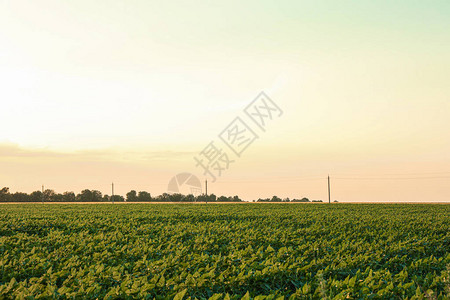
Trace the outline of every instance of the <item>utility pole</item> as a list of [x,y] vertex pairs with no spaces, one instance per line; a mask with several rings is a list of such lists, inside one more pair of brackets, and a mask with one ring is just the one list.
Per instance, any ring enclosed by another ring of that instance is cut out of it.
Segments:
[[41,201],[42,199],[42,205],[44,202],[44,185],[42,185],[42,196]]
[[331,203],[331,197],[330,194],[331,196],[330,191],[330,177],[328,174],[328,193],[329,203]]
[[206,178],[205,183],[205,189],[206,199],[205,197],[206,201],[206,205],[208,201],[208,184],[207,186],[208,183]]
[[112,204],[114,204],[114,183],[112,183],[112,197],[111,195],[112,199]]

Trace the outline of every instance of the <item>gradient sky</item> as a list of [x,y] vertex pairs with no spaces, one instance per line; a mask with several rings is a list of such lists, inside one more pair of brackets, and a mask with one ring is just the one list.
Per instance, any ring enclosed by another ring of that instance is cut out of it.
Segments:
[[246,200],[276,195],[293,198],[327,199],[326,176],[330,174],[332,181],[332,198],[343,202],[360,201],[450,201],[450,1],[151,1],[0,1],[0,186],[8,186],[13,191],[29,192],[40,189],[41,185],[59,192],[90,188],[109,193],[111,181],[115,181],[117,193],[124,194],[132,189],[148,191],[155,195],[165,192],[170,178],[180,172],[192,172],[204,181],[201,169],[195,167],[194,157],[228,125],[263,90],[285,111],[230,167],[208,190],[216,194],[239,195]]

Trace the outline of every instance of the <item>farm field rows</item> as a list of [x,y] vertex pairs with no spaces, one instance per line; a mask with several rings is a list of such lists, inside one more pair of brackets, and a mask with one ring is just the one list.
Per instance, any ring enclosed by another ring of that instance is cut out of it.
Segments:
[[250,204],[141,204],[111,205],[99,204],[84,205],[74,204],[12,204],[0,206],[0,298],[19,298],[64,299],[68,298],[107,299],[147,298],[152,299],[302,299],[409,299],[413,298],[450,299],[450,205],[414,204]]

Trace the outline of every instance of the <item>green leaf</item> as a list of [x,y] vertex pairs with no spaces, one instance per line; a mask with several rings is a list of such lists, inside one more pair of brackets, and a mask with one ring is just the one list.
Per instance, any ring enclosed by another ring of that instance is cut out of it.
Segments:
[[354,287],[355,285],[356,280],[356,276],[352,277],[349,281],[349,285],[348,283],[349,287]]
[[310,286],[308,284],[304,284],[302,288],[302,292],[304,295],[308,294],[310,290]]
[[247,292],[241,299],[242,300],[250,300],[250,295],[248,291]]
[[187,291],[187,289],[185,289],[175,295],[173,299],[174,300],[182,300],[185,295]]

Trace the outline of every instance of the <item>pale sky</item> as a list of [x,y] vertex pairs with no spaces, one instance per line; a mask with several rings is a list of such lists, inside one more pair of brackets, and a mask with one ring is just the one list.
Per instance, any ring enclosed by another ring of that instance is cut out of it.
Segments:
[[205,180],[202,170],[196,166],[193,158],[213,140],[232,155],[217,135],[237,116],[245,117],[243,110],[262,90],[283,110],[283,114],[268,124],[266,132],[258,131],[259,137],[215,182],[209,184],[209,191],[218,195],[238,195],[247,200],[274,196],[327,200],[326,177],[329,173],[332,179],[332,198],[342,202],[361,201],[450,201],[450,33],[450,1],[213,1],[0,1],[0,187],[7,186],[13,191],[29,192],[40,189],[42,184],[58,192],[96,189],[109,194],[111,181],[116,183],[116,192],[124,195],[131,189],[149,191],[153,196],[166,192],[169,180],[178,173],[190,172]]

